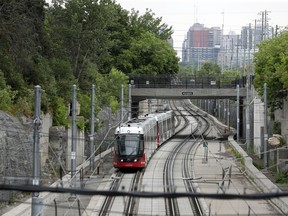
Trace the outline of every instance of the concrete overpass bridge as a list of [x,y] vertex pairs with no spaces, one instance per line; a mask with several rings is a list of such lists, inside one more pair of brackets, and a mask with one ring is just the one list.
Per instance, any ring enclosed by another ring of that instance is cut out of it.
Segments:
[[[211,77],[198,77],[194,76],[186,77],[176,77],[145,75],[141,75],[136,77],[130,77],[129,82],[131,86],[131,109],[132,117],[136,117],[139,110],[139,102],[148,99],[171,99],[175,100],[188,99],[199,99],[197,105],[209,113],[214,115],[221,119],[223,116],[228,125],[230,125],[230,120],[236,128],[236,103],[234,103],[234,113],[230,114],[229,101],[237,101],[237,95],[239,95],[239,109],[240,127],[239,135],[243,136],[244,109],[245,111],[244,100],[246,97],[246,77],[242,77],[237,79],[223,76]],[[209,106],[211,107],[209,111]],[[232,113],[232,106],[231,111]]]
[[239,86],[239,96],[242,100],[242,98],[246,97],[246,78],[244,77],[236,79],[222,76],[212,77],[198,77],[194,76],[186,77],[175,77],[147,75],[143,75],[139,76],[130,78],[132,103],[134,103],[142,100],[149,99],[228,99],[237,100],[237,86]]

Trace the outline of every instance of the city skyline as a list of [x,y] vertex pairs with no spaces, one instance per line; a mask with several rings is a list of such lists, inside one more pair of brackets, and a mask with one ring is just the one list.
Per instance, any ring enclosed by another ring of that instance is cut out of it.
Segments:
[[219,0],[221,1],[204,0],[200,1],[182,0],[137,0],[138,1],[130,0],[116,0],[125,9],[130,10],[133,8],[141,13],[145,12],[146,8],[150,9],[154,12],[156,17],[162,17],[162,21],[170,26],[172,26],[174,31],[173,37],[174,47],[179,57],[181,58],[182,44],[190,27],[195,23],[205,24],[203,25],[208,28],[215,27],[219,27],[224,29],[224,34],[228,34],[230,31],[234,31],[237,35],[241,33],[242,26],[248,26],[250,22],[254,27],[255,20],[260,23],[261,16],[261,12],[267,10],[269,25],[275,27],[277,25],[282,29],[288,25],[288,3],[282,0],[278,1],[265,1],[255,0],[250,1],[246,0],[238,1]]

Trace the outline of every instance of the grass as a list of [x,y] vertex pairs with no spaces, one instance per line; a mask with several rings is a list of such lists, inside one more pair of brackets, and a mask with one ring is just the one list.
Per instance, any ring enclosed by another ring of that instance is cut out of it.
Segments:
[[276,183],[283,184],[287,184],[288,183],[288,179],[287,175],[282,172],[278,172],[276,176]]

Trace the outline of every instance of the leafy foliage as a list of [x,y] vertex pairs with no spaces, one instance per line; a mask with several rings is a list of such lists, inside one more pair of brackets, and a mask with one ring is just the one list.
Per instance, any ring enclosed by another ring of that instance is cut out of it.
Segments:
[[125,73],[134,75],[137,74],[175,74],[178,70],[178,59],[175,52],[172,48],[168,43],[157,38],[152,34],[148,32],[145,32],[138,37],[132,40],[130,49],[125,50],[121,56],[119,57],[123,59],[121,66],[119,66],[121,70],[125,71]]
[[259,51],[255,55],[255,75],[254,84],[258,92],[263,96],[264,83],[268,84],[267,85],[268,105],[274,110],[283,107],[283,98],[287,97],[288,81],[288,31],[283,32],[277,37],[262,42],[259,46]]
[[176,73],[178,69],[178,60],[176,54],[167,42],[173,33],[172,28],[162,22],[162,18],[156,18],[154,13],[149,9],[142,15],[133,10],[130,12],[124,9],[113,0],[55,0],[51,6],[45,5],[45,0],[37,0],[33,1],[27,0],[18,1],[14,0],[0,2],[0,70],[1,74],[0,89],[0,97],[2,101],[0,109],[16,113],[21,112],[28,116],[33,116],[34,93],[32,88],[38,84],[44,90],[41,95],[41,110],[45,112],[52,112],[54,117],[54,125],[67,125],[67,106],[71,101],[72,85],[77,85],[77,91],[78,101],[81,105],[81,114],[86,119],[90,117],[90,91],[93,83],[96,87],[96,115],[103,106],[110,106],[113,111],[119,110],[120,104],[121,84],[127,90],[127,75],[139,73],[162,74]]
[[5,112],[10,112],[12,111],[11,108],[14,100],[17,94],[17,92],[12,90],[10,86],[7,86],[5,80],[4,75],[0,69],[0,102],[1,100],[0,106],[0,110],[7,111]]
[[199,71],[197,73],[198,76],[216,76],[221,74],[221,69],[219,65],[217,63],[213,62],[204,62],[201,67]]
[[135,11],[133,8],[130,15],[130,24],[133,28],[132,29],[135,36],[140,35],[144,32],[148,32],[152,34],[156,37],[162,40],[166,40],[170,39],[173,33],[172,27],[170,27],[166,24],[162,22],[162,18],[155,18],[155,13],[153,13],[150,9],[146,9],[146,12],[141,16],[139,15],[139,11]]
[[61,98],[57,98],[55,104],[53,116],[54,116],[53,121],[53,125],[57,125],[68,126],[68,122],[69,122],[67,118],[68,116],[68,108],[67,110],[68,104],[65,104],[64,100]]

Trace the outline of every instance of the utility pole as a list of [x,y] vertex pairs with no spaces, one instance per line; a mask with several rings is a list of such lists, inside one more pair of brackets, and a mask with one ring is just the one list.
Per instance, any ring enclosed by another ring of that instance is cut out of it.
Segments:
[[224,103],[223,107],[224,107],[223,113],[224,119],[224,123],[227,124],[227,108],[226,101],[228,100],[224,99],[223,103]]
[[228,129],[229,133],[230,131],[230,99],[228,99],[228,103],[227,108],[228,110],[227,115]]
[[239,126],[240,122],[239,115],[240,111],[239,113],[240,109],[240,95],[239,88],[239,84],[237,84],[237,143],[239,143],[239,139],[240,125]]
[[124,87],[122,83],[121,88],[121,123],[123,123],[124,119]]
[[224,49],[223,51],[224,47],[224,11],[221,13],[223,14],[222,29],[222,44],[221,48],[222,56],[221,54],[222,58],[222,62],[221,67],[222,65],[221,69],[222,71],[221,72],[223,75],[224,67],[224,60],[226,56],[226,53],[224,57]]
[[131,108],[132,104],[131,95],[131,84],[129,84],[128,88],[129,86],[128,93],[128,120],[131,120]]
[[250,114],[249,93],[249,78],[247,75],[246,88],[246,147],[247,149],[245,150],[249,151],[250,149]]
[[[41,163],[40,152],[40,137],[39,133],[41,128],[42,123],[40,118],[41,98],[41,88],[38,84],[34,89],[35,96],[34,101],[34,116],[33,125],[34,129],[33,140],[33,185],[38,186],[39,186],[40,176]],[[39,192],[33,192],[32,197],[32,199],[31,216],[43,215],[43,202],[42,198],[39,198]]]
[[264,39],[264,12],[261,12],[262,16],[261,23],[261,43]]
[[234,38],[232,38],[231,43],[231,47],[230,62],[230,69],[232,72],[232,63],[234,59],[233,60],[234,52]]
[[236,68],[238,71],[239,64],[238,66],[239,56],[239,35],[237,35],[237,43],[236,47],[237,45],[236,52]]
[[268,21],[267,16],[267,12],[265,9],[264,18],[265,18],[264,25],[265,23],[264,28],[264,38],[265,40],[268,39]]
[[250,70],[249,70],[250,68],[250,54],[252,47],[252,36],[251,23],[249,23],[248,34],[248,72],[247,70],[249,76]]
[[277,37],[279,28],[277,24],[276,26],[275,31],[275,37]]
[[[255,55],[256,45],[256,35],[257,25],[256,27],[257,23],[257,21],[255,18],[254,29],[254,37],[253,50],[253,55]],[[254,72],[254,69],[253,70]]]
[[91,91],[91,112],[90,129],[90,153],[91,151],[90,160],[90,171],[93,171],[94,169],[94,162],[95,154],[94,137],[94,126],[95,122],[94,118],[95,106],[95,86],[93,83]]
[[221,120],[221,101],[219,98],[218,103],[218,116],[220,122]]
[[261,12],[262,18],[262,31],[261,42],[266,39],[268,39],[269,34],[267,33],[269,33],[268,30],[268,24],[269,26],[268,22],[269,18],[268,20],[268,13],[271,12],[266,10]]
[[76,100],[77,102],[76,95],[76,85],[73,85],[72,90],[72,138],[71,155],[71,186],[72,188],[76,188],[76,151],[76,146],[77,142],[76,137],[76,116]]
[[247,75],[245,74],[246,68],[246,57],[247,41],[247,37],[248,39],[247,34],[248,31],[246,26],[242,28],[242,35],[243,39],[242,40],[243,44],[242,45],[244,49],[244,53],[243,66],[243,75]]
[[268,127],[267,123],[268,125],[267,116],[267,85],[268,84],[264,83],[264,96],[263,94],[264,98],[264,170],[267,170],[268,161],[267,160],[267,150],[268,134]]

